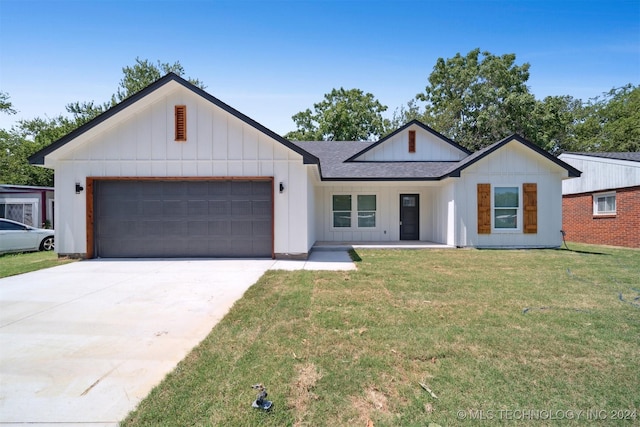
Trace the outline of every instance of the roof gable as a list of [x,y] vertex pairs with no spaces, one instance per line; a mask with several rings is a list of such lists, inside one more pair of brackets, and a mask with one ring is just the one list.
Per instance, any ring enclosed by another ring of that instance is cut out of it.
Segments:
[[104,112],[92,120],[30,156],[28,160],[31,164],[44,165],[45,157],[83,135],[95,129],[115,116],[131,107],[145,98],[150,96],[172,82],[176,83],[198,95],[262,133],[268,136],[302,156],[304,164],[315,164],[319,162],[318,158],[299,147],[245,115],[174,73],[169,73],[140,91]]
[[[470,151],[417,120],[412,120],[403,126],[351,157],[346,161],[380,161],[384,162],[393,161],[458,161],[469,155]],[[408,134],[411,130],[416,132],[415,152],[409,153],[407,148]]]
[[557,165],[567,170],[569,177],[579,177],[581,173],[579,170],[557,158],[546,151],[517,134],[513,134],[498,142],[484,148],[474,153],[461,161],[446,174],[451,177],[460,177],[460,172],[489,155],[490,154],[503,147],[510,142],[515,141],[519,143]]

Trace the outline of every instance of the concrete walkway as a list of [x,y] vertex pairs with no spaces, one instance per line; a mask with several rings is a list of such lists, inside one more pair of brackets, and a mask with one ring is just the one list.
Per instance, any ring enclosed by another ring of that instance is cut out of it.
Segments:
[[0,279],[0,426],[32,424],[39,426],[78,424],[96,426],[116,426],[210,331],[252,284],[268,269],[355,269],[346,252],[313,254],[308,261],[256,260],[107,260],[83,261],[12,277]]

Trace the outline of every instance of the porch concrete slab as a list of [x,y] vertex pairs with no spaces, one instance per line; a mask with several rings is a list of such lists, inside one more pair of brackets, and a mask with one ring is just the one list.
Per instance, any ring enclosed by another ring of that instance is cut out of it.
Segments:
[[363,249],[454,249],[455,246],[426,241],[403,241],[369,242],[365,241],[359,242],[331,242],[322,241],[314,243],[313,251],[333,251],[340,250]]
[[312,251],[307,260],[277,260],[271,268],[273,270],[286,270],[290,271],[297,270],[321,270],[340,271],[355,270],[356,266],[346,250],[329,250],[325,251]]

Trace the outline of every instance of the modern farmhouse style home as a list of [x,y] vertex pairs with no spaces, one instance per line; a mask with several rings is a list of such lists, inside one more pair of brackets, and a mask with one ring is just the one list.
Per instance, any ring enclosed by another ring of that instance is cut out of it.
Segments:
[[175,74],[169,74],[34,155],[30,163],[55,169],[56,249],[60,255],[84,257],[260,257],[305,258],[316,242],[395,242],[405,240],[434,242],[459,247],[500,247],[531,248],[560,246],[562,239],[562,180],[580,175],[579,171],[515,134],[473,154],[417,120],[411,122],[376,142],[292,142],[278,135]]

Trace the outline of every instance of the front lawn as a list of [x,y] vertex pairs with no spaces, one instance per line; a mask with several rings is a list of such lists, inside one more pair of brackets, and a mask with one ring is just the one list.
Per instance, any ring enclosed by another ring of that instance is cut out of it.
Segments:
[[43,251],[41,252],[20,253],[0,255],[0,278],[21,274],[68,263],[74,261],[67,258],[59,258],[55,252],[51,251]]
[[[505,422],[538,425],[580,425],[595,421],[608,423],[617,417],[629,419],[622,425],[640,424],[640,251],[571,244],[571,250],[357,250],[357,272],[269,271],[254,285],[200,345],[133,411],[121,425],[330,426],[363,426],[492,425]],[[250,385],[264,382],[274,406],[268,414],[250,407],[256,393]]]

